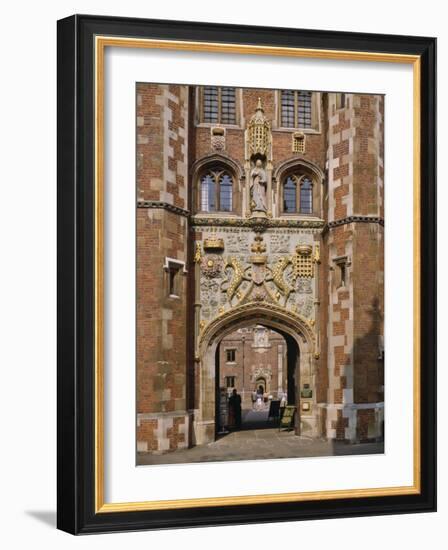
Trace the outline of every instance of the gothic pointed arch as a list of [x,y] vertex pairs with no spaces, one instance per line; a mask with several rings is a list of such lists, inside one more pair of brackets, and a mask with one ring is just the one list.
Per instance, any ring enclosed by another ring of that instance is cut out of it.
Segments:
[[252,324],[261,324],[287,333],[296,340],[301,353],[314,353],[315,349],[315,335],[313,330],[308,321],[299,315],[274,304],[251,302],[233,308],[218,317],[205,326],[200,336],[199,349],[203,354],[209,346],[231,332],[241,327],[246,326],[249,320]]
[[306,172],[314,178],[316,182],[323,183],[325,178],[324,172],[322,170],[318,165],[305,158],[295,156],[297,157],[290,158],[276,165],[273,172],[273,177],[277,182],[287,174],[295,169],[300,168]]

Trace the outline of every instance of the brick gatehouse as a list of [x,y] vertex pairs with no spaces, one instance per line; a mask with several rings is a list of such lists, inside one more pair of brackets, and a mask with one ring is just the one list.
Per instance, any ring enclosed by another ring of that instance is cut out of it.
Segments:
[[[357,442],[382,439],[384,420],[384,349],[383,345],[384,281],[383,124],[384,100],[382,96],[301,91],[165,85],[138,83],[137,92],[137,451],[159,453],[214,441],[217,428],[217,397],[220,387],[236,388],[248,394],[259,383],[276,398],[282,391],[297,408],[296,434]],[[268,337],[264,352],[255,340]],[[242,338],[246,360],[241,368]]]

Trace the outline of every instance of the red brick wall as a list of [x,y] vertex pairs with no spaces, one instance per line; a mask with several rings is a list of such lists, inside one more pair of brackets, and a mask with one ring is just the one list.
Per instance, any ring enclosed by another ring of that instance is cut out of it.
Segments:
[[[172,420],[172,425],[164,435],[171,450],[185,442],[185,435],[179,432],[179,426],[185,422],[187,361],[187,280],[181,263],[177,276],[177,297],[170,297],[169,292],[169,277],[166,268],[168,258],[183,262],[188,268],[187,247],[187,218],[179,212],[150,207],[146,201],[158,201],[185,209],[188,207],[187,188],[187,136],[188,92],[187,87],[147,84],[137,84],[137,186],[138,190],[137,229],[137,413],[142,414],[179,412],[180,416]],[[148,450],[159,450],[155,430],[161,426],[157,419],[144,418],[138,423],[137,440],[146,443]]]

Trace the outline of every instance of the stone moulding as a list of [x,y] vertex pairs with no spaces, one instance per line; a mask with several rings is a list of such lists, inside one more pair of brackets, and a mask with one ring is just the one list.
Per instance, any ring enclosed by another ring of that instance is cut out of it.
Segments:
[[166,202],[161,201],[143,200],[141,199],[137,201],[137,208],[147,208],[160,209],[164,209],[173,213],[186,217],[190,217],[190,211]]
[[323,183],[325,179],[325,175],[321,168],[316,164],[312,162],[308,159],[301,156],[295,156],[283,161],[276,166],[273,172],[273,181],[280,182],[283,178],[289,171],[293,169],[300,168],[304,169],[319,182]]
[[336,220],[331,221],[326,224],[323,230],[325,232],[332,228],[352,223],[376,223],[384,227],[384,218],[379,217],[375,216],[369,216],[367,215],[363,216],[359,215],[354,215],[350,216]]
[[199,349],[206,347],[207,343],[211,341],[221,329],[240,322],[245,322],[249,316],[251,319],[258,318],[262,318],[269,323],[269,320],[282,324],[284,328],[301,335],[310,347],[310,351],[315,350],[316,342],[316,337],[313,328],[308,321],[300,315],[275,304],[271,303],[248,302],[244,304],[236,306],[224,312],[219,315],[204,327],[200,334]]
[[239,180],[243,180],[245,175],[244,170],[240,162],[234,159],[224,152],[213,152],[212,154],[208,154],[196,160],[191,167],[190,172],[194,180],[196,180],[199,173],[208,166],[216,163],[223,164],[233,172],[235,177]]
[[324,228],[325,224],[324,220],[312,220],[276,219],[264,219],[262,224],[260,219],[244,218],[213,218],[199,217],[191,216],[191,226],[206,226],[229,227],[240,227],[249,228],[259,232],[272,228],[295,228],[320,229]]

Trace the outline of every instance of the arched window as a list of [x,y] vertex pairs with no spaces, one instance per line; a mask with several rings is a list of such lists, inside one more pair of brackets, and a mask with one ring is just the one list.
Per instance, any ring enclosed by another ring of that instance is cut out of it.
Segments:
[[285,178],[283,185],[283,213],[290,213],[313,214],[313,185],[312,181],[308,176],[301,174],[290,174]]
[[207,171],[200,179],[200,210],[204,212],[212,212],[216,211],[227,212],[232,212],[233,185],[233,181],[232,177],[228,171],[218,167]]
[[212,174],[208,173],[201,178],[201,210],[208,212],[216,210],[216,195],[215,186],[216,188],[215,180]]

